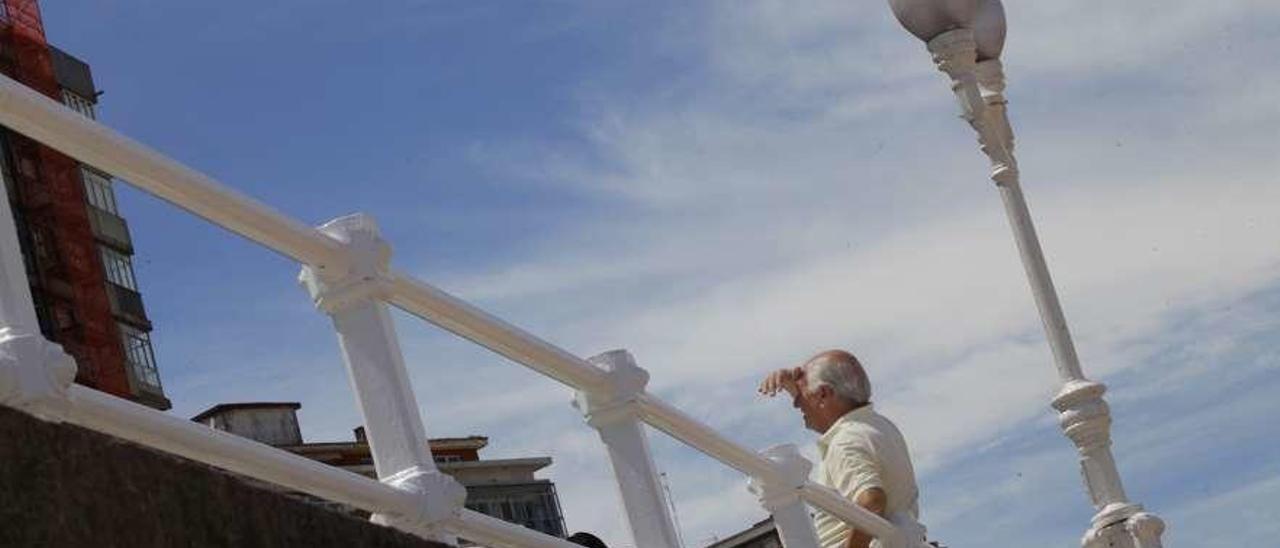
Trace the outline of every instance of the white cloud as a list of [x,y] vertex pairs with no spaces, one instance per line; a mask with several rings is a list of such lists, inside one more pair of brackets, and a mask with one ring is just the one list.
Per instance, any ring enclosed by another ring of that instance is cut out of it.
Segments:
[[1246,545],[1266,545],[1274,542],[1280,535],[1280,511],[1275,503],[1277,494],[1280,494],[1280,471],[1275,471],[1271,477],[1247,484],[1229,492],[1199,501],[1170,515],[1170,536],[1191,539],[1195,539],[1195,545],[1209,547],[1228,547]]
[[[585,220],[531,249],[527,258],[502,270],[447,281],[444,285],[583,355],[624,345],[653,373],[653,388],[752,447],[796,439],[795,424],[784,405],[762,406],[749,394],[750,379],[770,367],[794,362],[820,347],[847,346],[859,353],[875,375],[881,407],[904,425],[924,474],[1041,416],[1055,387],[1053,370],[999,205],[967,128],[943,112],[950,106],[945,84],[931,69],[919,44],[889,37],[899,32],[882,9],[847,3],[738,2],[714,5],[703,31],[706,74],[678,80],[676,99],[593,92],[582,128],[595,147],[586,163],[559,149],[538,167],[544,181],[615,200],[632,214]],[[1261,96],[1182,74],[1180,80],[1203,100],[1191,105],[1175,94],[1151,97],[1140,91],[1118,99],[1061,96],[1064,111],[1091,112],[1088,124],[1048,110],[1013,111],[1021,131],[1030,200],[1088,373],[1105,378],[1138,367],[1175,316],[1236,298],[1280,278],[1279,220],[1273,213],[1280,200],[1275,158],[1248,154],[1258,135],[1233,130],[1241,115],[1213,105],[1217,96],[1257,107]],[[1154,62],[1196,66],[1179,58],[1187,40],[1252,41],[1248,34],[1220,37],[1213,26],[1236,24],[1268,2],[1148,4],[1011,8],[1010,71],[1025,78],[1013,94],[1042,93],[1034,85],[1069,76],[1084,84],[1137,71],[1155,78],[1174,68],[1147,69]],[[519,430],[517,450],[534,448],[554,453],[566,512],[575,523],[623,539],[616,512],[602,512],[598,489],[572,486],[579,476],[607,477],[597,455],[535,441],[571,424],[565,420],[527,419],[518,428],[493,422],[495,437]],[[751,518],[735,489],[714,481],[682,502],[691,540],[746,526]],[[507,410],[549,410],[563,388],[519,386]],[[1165,135],[1126,122],[1126,108],[1143,118],[1161,110],[1186,124],[1183,134]],[[443,396],[445,406],[479,397],[466,387]],[[1129,147],[1117,149],[1105,135],[1123,135]],[[691,470],[712,470],[714,465],[679,461]],[[1211,140],[1213,154],[1188,158]]]
[[[968,129],[953,117],[945,81],[930,66],[922,46],[902,33],[883,6],[843,1],[805,3],[762,1],[712,3],[703,19],[674,21],[653,48],[698,59],[695,70],[649,96],[588,85],[580,127],[588,152],[541,142],[478,149],[475,156],[557,189],[592,195],[624,213],[570,220],[563,231],[527,244],[520,257],[491,272],[454,273],[442,286],[582,355],[627,346],[652,373],[652,389],[751,448],[808,439],[785,402],[761,402],[750,390],[756,375],[825,347],[849,346],[871,367],[879,406],[907,431],[922,475],[938,472],[958,456],[990,448],[1019,427],[1053,428],[1045,405],[1055,386],[1053,370],[996,196]],[[1274,16],[1274,2],[1250,1],[1011,6],[1010,74],[1029,197],[1088,373],[1104,378],[1133,372],[1168,342],[1171,318],[1212,308],[1280,279],[1280,221],[1274,127],[1258,121],[1278,119],[1268,79],[1276,63],[1245,18]],[[570,528],[600,531],[616,546],[626,537],[603,450],[569,403],[569,390],[469,346],[402,323],[400,330],[429,431],[434,435],[490,434],[489,456],[549,454]],[[668,441],[654,440],[660,466],[670,472],[689,544],[747,526],[761,514],[735,474]],[[355,416],[344,391],[333,347],[323,380],[259,379],[252,394],[300,394],[310,438],[344,437]],[[1027,495],[1028,483],[1009,481],[942,506],[937,519],[948,520],[967,504]],[[1016,462],[1027,473],[1071,457],[1065,442]],[[1246,51],[1189,59],[1199,43],[1240,47]],[[305,372],[311,353],[300,349],[288,370]],[[1057,90],[1060,82],[1114,96]],[[1243,489],[1222,508],[1258,497]],[[186,381],[213,395],[213,379]],[[1194,368],[1179,371],[1188,380],[1214,372]],[[1167,390],[1158,383],[1133,391]],[[1264,69],[1244,74],[1251,61]]]
[[[1273,478],[1280,445],[1259,433],[1267,430],[1275,405],[1272,395],[1280,379],[1280,358],[1273,336],[1280,320],[1274,313],[1280,286],[1182,314],[1174,324],[1147,338],[1145,347],[1135,352],[1141,364],[1110,378],[1116,452],[1130,497],[1164,518],[1170,527],[1166,543],[1194,545],[1248,544],[1272,536],[1267,512],[1245,511],[1237,504],[1279,495]],[[953,544],[1021,546],[1046,543],[1046,539],[1071,540],[1081,533],[1090,513],[1076,470],[1075,456],[1050,420],[999,437],[991,443],[955,456],[943,467],[925,475],[925,513],[938,538]],[[1235,530],[1230,534],[1212,524],[1230,520]],[[1248,496],[1229,496],[1238,491]]]

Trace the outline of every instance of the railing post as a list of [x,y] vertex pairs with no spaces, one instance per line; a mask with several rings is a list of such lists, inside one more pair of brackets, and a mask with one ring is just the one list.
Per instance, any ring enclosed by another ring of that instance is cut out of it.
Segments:
[[77,367],[74,359],[63,351],[62,347],[45,339],[40,331],[31,294],[14,218],[6,191],[0,187],[0,404],[20,409],[46,420],[58,421],[63,411],[68,397],[68,390],[75,378]]
[[643,393],[649,377],[648,373],[636,365],[633,357],[626,350],[615,350],[588,359],[605,370],[610,381],[608,392],[578,392],[573,405],[585,414],[589,425],[597,430],[608,452],[620,492],[635,546],[647,548],[676,548],[680,546],[643,427],[637,415],[636,397]]
[[800,490],[806,483],[812,464],[800,454],[794,444],[773,445],[760,454],[773,463],[775,475],[771,477],[755,477],[750,479],[748,488],[759,500],[764,509],[772,514],[776,529],[785,548],[818,548],[816,532],[806,505],[800,497]]
[[384,483],[422,496],[422,504],[417,515],[375,515],[373,520],[435,540],[452,543],[456,540],[436,525],[457,518],[466,497],[466,489],[452,478],[437,469],[429,449],[427,436],[409,379],[393,323],[383,299],[388,279],[390,248],[380,236],[375,221],[361,213],[336,219],[320,227],[320,231],[342,243],[348,255],[350,266],[341,272],[304,266],[300,278],[317,307],[332,317],[349,376],[364,419],[367,436],[378,477]]

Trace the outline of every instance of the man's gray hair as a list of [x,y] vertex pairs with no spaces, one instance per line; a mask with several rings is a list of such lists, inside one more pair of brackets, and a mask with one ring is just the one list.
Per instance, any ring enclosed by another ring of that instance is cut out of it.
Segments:
[[856,358],[848,352],[839,350],[832,350],[820,354],[811,359],[805,366],[809,392],[821,386],[830,386],[837,395],[856,404],[869,403],[871,396],[871,386],[866,373]]

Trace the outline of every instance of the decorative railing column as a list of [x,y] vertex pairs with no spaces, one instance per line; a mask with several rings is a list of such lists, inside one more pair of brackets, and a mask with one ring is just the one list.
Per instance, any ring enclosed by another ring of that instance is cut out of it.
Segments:
[[414,515],[375,515],[373,521],[406,530],[427,538],[451,543],[456,540],[433,525],[457,517],[466,497],[466,489],[452,478],[437,470],[428,445],[428,440],[387,305],[382,300],[388,280],[390,248],[381,238],[373,220],[362,213],[339,218],[321,226],[319,230],[343,244],[349,257],[349,269],[339,272],[304,266],[299,280],[309,292],[316,306],[332,318],[349,376],[364,419],[367,437],[379,479],[392,486],[422,496],[421,511]]
[[61,415],[77,370],[75,360],[63,350],[61,346],[49,341],[41,334],[33,303],[16,227],[7,193],[0,187],[0,404],[20,409],[46,420],[57,421]]
[[637,416],[636,396],[643,393],[649,377],[648,373],[636,365],[633,357],[626,350],[615,350],[592,357],[589,361],[605,370],[610,381],[607,392],[578,392],[573,405],[584,414],[589,425],[597,430],[607,450],[619,489],[635,547],[651,548],[676,548],[680,546],[643,426]]
[[953,89],[961,100],[964,117],[978,133],[979,141],[993,168],[991,177],[999,190],[1062,385],[1051,405],[1059,412],[1060,426],[1079,451],[1082,473],[1088,492],[1097,511],[1082,542],[1085,547],[1125,547],[1158,548],[1164,526],[1161,520],[1127,499],[1111,449],[1109,406],[1102,397],[1106,389],[1103,384],[1087,379],[1084,375],[1021,188],[1016,160],[1013,154],[1014,139],[1005,108],[1003,67],[997,58],[977,62],[976,44],[971,29],[958,29],[942,33],[928,42],[928,48],[939,68],[951,78]]
[[763,508],[771,514],[784,548],[818,548],[818,542],[813,522],[806,505],[800,497],[800,490],[806,483],[812,464],[800,454],[794,444],[784,444],[771,447],[760,453],[773,463],[776,474],[772,477],[754,477],[749,482],[749,490],[758,497]]

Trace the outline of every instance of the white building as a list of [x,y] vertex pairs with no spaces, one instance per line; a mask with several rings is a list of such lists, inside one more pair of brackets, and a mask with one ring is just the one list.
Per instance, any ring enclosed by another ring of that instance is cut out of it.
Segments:
[[[481,435],[461,438],[441,438],[429,440],[430,451],[439,469],[453,477],[467,488],[466,508],[559,537],[566,535],[561,509],[554,485],[550,480],[537,478],[534,473],[551,465],[551,457],[537,457],[506,459],[480,459],[479,452],[489,441]],[[303,441],[296,413],[302,404],[295,402],[247,402],[219,404],[195,416],[193,421],[285,450],[311,459],[370,477],[377,478],[363,426],[354,429],[354,441],[307,443]]]

